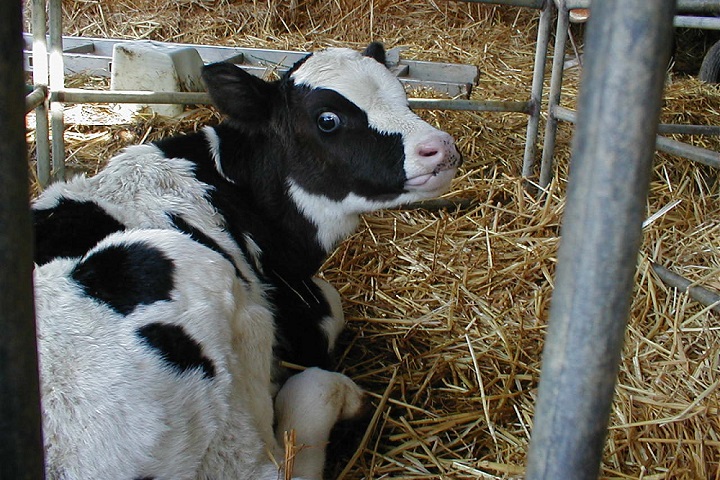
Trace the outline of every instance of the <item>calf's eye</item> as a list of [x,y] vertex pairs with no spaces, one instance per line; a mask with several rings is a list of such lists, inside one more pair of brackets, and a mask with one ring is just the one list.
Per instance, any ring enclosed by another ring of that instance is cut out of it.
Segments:
[[328,133],[332,132],[336,130],[340,127],[341,123],[340,119],[336,113],[330,112],[323,112],[318,116],[317,121],[318,128],[323,132]]

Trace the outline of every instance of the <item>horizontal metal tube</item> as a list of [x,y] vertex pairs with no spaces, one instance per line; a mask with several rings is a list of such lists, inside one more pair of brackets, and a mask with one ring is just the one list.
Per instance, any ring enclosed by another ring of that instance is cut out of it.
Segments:
[[544,6],[545,0],[462,0],[469,3],[478,3],[495,4],[502,5],[523,7],[540,9]]
[[675,16],[673,24],[675,27],[701,29],[716,30],[720,30],[720,18],[714,17],[683,16],[682,16]]
[[39,86],[26,96],[25,102],[26,114],[42,104],[45,100],[47,95],[47,90],[45,86]]
[[[720,135],[720,126],[710,125],[669,124],[659,124],[658,129],[658,134],[676,134],[699,135]],[[575,122],[576,116],[576,112],[573,111],[564,107],[557,106],[553,111],[555,117],[560,120],[571,122]]]
[[529,114],[531,109],[531,102],[501,101],[486,101],[458,99],[454,100],[446,99],[432,99],[410,98],[409,103],[410,107],[414,109],[445,109],[450,110],[473,111],[508,112],[516,112]]
[[[720,169],[720,153],[703,148],[694,146],[658,135],[656,139],[656,148],[661,151],[680,156],[707,165]],[[718,127],[712,126],[678,125],[663,124],[659,126],[658,132],[663,133],[678,133],[703,134],[702,130],[707,129],[713,133],[710,134],[718,134]],[[576,112],[563,107],[556,107],[553,111],[554,116],[559,119],[564,121],[575,122],[576,118]],[[697,128],[701,131],[692,131]]]
[[655,263],[651,263],[651,267],[664,283],[685,293],[693,299],[706,306],[710,307],[711,310],[720,313],[720,295],[701,286],[695,285],[687,279],[669,270],[662,266]]
[[703,12],[707,13],[720,12],[720,3],[716,0],[678,0],[677,5],[677,12],[693,12],[698,13]]
[[720,168],[720,153],[699,147],[694,146],[658,135],[656,143],[657,150],[676,155],[716,168]]
[[[720,2],[717,0],[677,0],[677,12],[698,13],[716,13],[720,12]],[[582,8],[590,8],[591,4],[591,0],[565,0],[565,5],[567,9]]]
[[154,104],[207,104],[211,103],[209,95],[205,92],[162,92],[140,91],[98,91],[83,89],[66,88],[58,91],[51,92],[50,97],[51,101],[57,101],[67,103],[131,103]]
[[[578,8],[589,8],[592,0],[564,0],[564,8],[568,10]],[[557,5],[560,1],[555,0]]]
[[557,119],[574,123],[576,120],[577,115],[575,111],[560,106],[556,106],[552,110],[552,114]]
[[713,136],[720,135],[720,126],[710,125],[698,125],[676,124],[660,124],[658,127],[658,134],[677,134],[700,135],[709,135]]
[[[208,104],[212,103],[209,95],[205,92],[162,92],[140,91],[99,91],[67,88],[50,94],[51,101],[57,101],[67,103],[131,103],[154,104]],[[482,101],[459,99],[432,99],[410,98],[409,103],[411,108],[418,109],[438,109],[468,111],[483,111],[528,113],[530,108],[529,102]]]

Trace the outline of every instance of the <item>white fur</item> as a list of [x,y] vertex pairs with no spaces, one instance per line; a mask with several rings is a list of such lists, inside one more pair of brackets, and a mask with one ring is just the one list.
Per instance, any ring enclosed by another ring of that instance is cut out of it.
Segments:
[[232,179],[228,178],[223,170],[221,162],[220,141],[216,131],[210,127],[204,127],[202,131],[206,138],[208,143],[210,154],[215,164],[215,168],[222,177],[230,183],[235,183]]
[[278,413],[278,432],[295,430],[297,434],[296,441],[300,453],[294,464],[294,473],[305,478],[322,478],[322,467],[325,463],[325,446],[329,439],[330,431],[337,419],[354,418],[363,407],[363,393],[356,384],[344,375],[315,368],[310,368],[288,380],[275,401]]
[[[334,200],[324,195],[310,193],[293,181],[288,180],[288,192],[300,210],[318,229],[317,237],[319,242],[328,253],[342,240],[356,230],[359,220],[359,215],[363,213],[396,206],[428,198],[428,192],[409,191],[393,199],[385,201],[373,200],[351,193],[340,201]],[[437,196],[444,191],[445,185],[438,190],[432,191],[432,196]]]
[[345,325],[345,318],[342,308],[341,297],[338,291],[329,283],[319,278],[313,278],[313,282],[319,287],[326,300],[330,306],[331,311],[330,315],[325,317],[322,322],[321,326],[327,337],[330,351],[334,350],[337,340]]

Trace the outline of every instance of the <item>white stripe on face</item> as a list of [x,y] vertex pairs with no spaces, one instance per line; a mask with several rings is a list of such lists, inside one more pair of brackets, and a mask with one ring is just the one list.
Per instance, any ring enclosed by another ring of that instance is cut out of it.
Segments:
[[[353,50],[336,48],[318,52],[309,57],[291,76],[296,85],[333,90],[342,95],[366,113],[370,127],[381,133],[401,134],[403,141],[405,175],[408,180],[406,187],[410,190],[439,190],[446,177],[448,184],[461,160],[451,137],[428,124],[410,110],[404,88],[398,79],[382,64]],[[438,178],[440,172],[451,173]],[[429,155],[434,150],[437,154]]]

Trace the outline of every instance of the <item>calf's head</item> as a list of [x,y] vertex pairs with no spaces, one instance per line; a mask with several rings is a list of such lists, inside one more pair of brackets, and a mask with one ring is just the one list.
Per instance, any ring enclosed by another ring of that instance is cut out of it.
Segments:
[[373,43],[362,53],[342,48],[333,48],[311,54],[292,67],[282,79],[267,83],[229,64],[216,64],[205,67],[204,78],[216,106],[230,118],[230,122],[245,132],[272,139],[276,152],[272,159],[283,178],[288,192],[300,210],[318,227],[320,243],[329,248],[353,229],[359,213],[385,208],[436,196],[446,191],[462,160],[450,135],[429,125],[410,110],[403,86],[385,65],[385,53],[381,44]]

